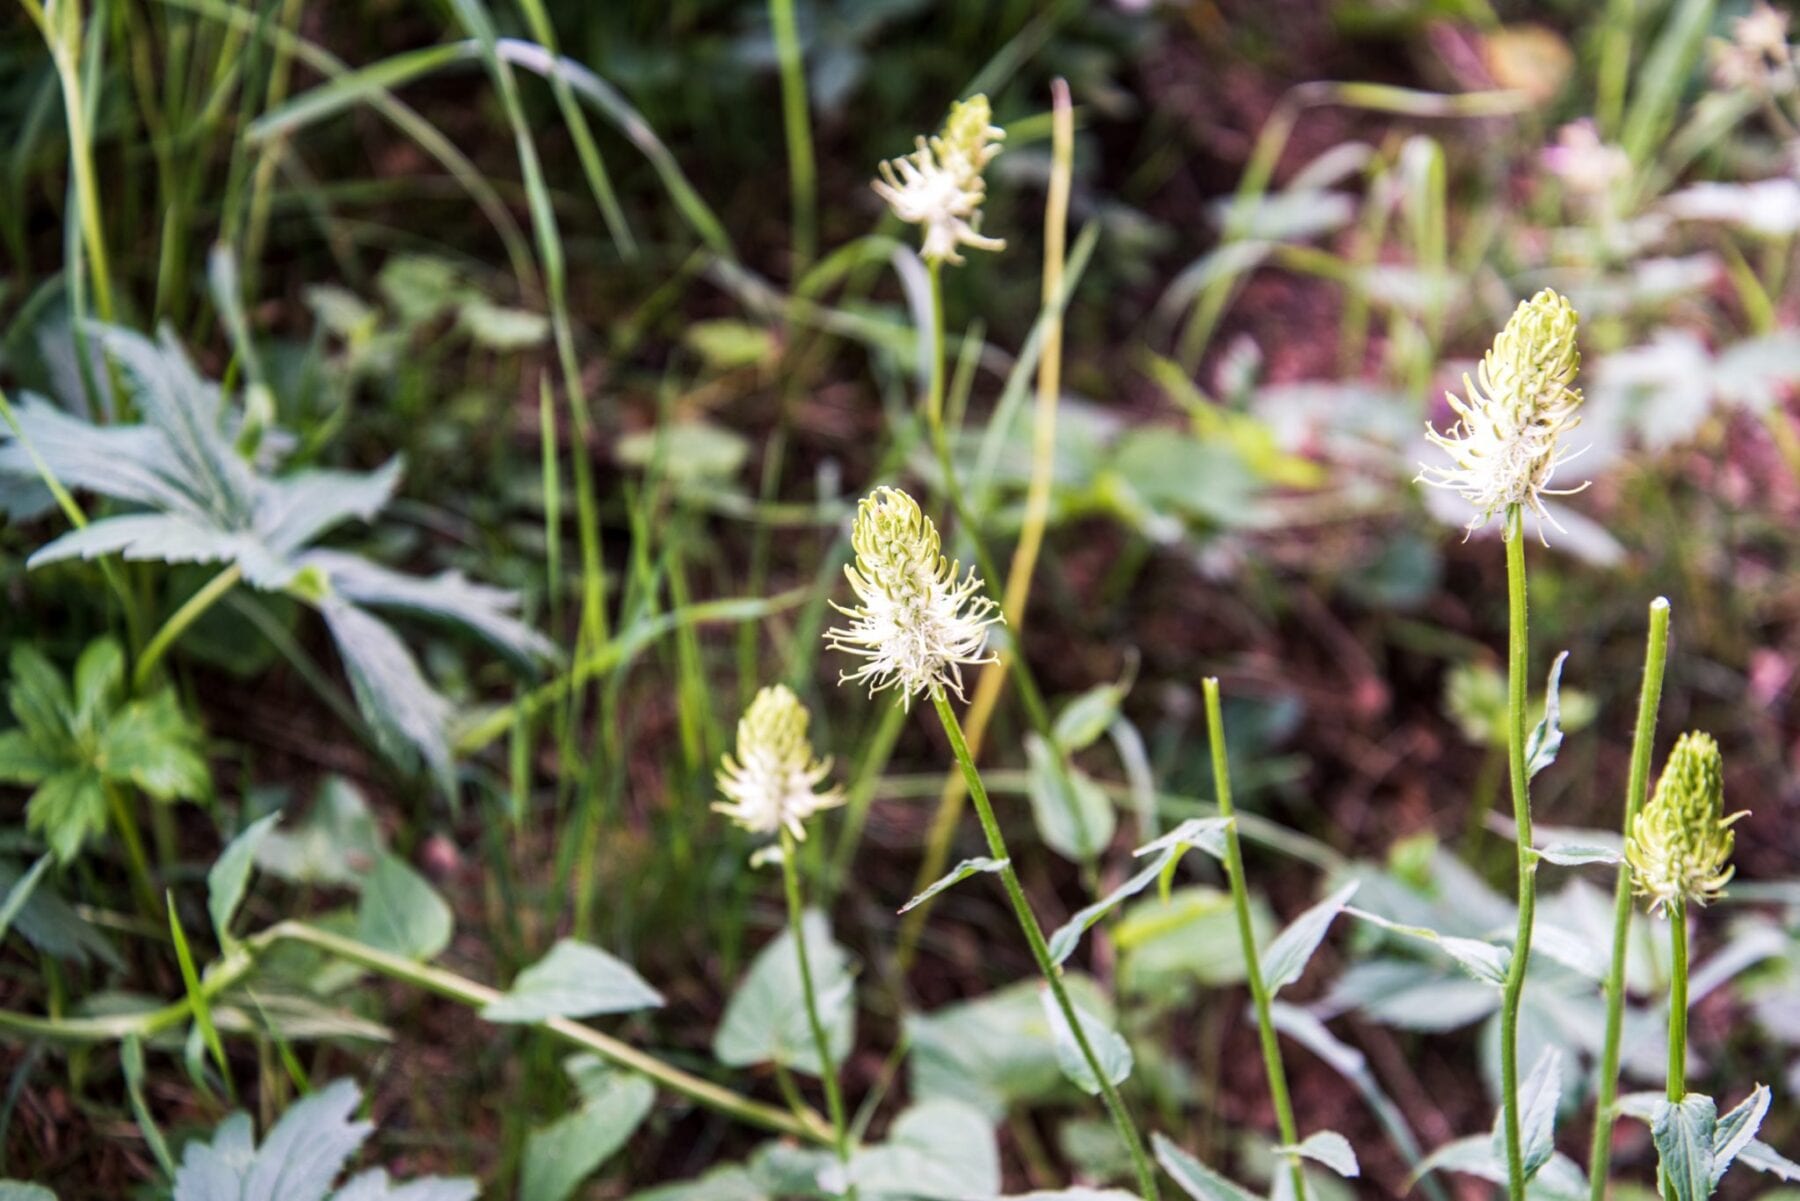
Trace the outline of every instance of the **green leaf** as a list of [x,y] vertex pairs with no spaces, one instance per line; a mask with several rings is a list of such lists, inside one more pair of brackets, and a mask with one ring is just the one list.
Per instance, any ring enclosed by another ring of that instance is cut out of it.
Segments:
[[1360,1175],[1360,1167],[1353,1148],[1348,1140],[1342,1134],[1326,1129],[1309,1135],[1298,1144],[1291,1147],[1277,1147],[1278,1151],[1300,1155],[1325,1165],[1340,1176],[1353,1179]]
[[83,767],[71,767],[51,776],[32,794],[27,806],[27,828],[44,836],[59,864],[66,864],[74,860],[88,839],[101,833],[107,825],[107,802],[101,781],[93,772]]
[[[771,1061],[818,1077],[823,1071],[806,1011],[793,932],[785,930],[756,956],[746,977],[728,1003],[713,1041],[714,1056],[727,1066],[740,1068]],[[827,917],[816,911],[807,911],[803,921],[805,943],[819,1011],[834,1065],[846,1058],[853,1041],[855,1015],[854,994],[848,953],[832,939]]]
[[[1102,1084],[1081,1048],[1074,1031],[1052,992],[1046,987],[1041,992],[1041,1004],[1052,1033],[1057,1060],[1064,1076],[1090,1095],[1098,1095],[1102,1090]],[[1077,1022],[1100,1068],[1111,1084],[1117,1085],[1129,1077],[1134,1063],[1132,1051],[1126,1040],[1103,1021],[1086,1012],[1070,998]]]
[[1471,977],[1484,983],[1499,986],[1504,984],[1510,961],[1510,949],[1476,939],[1443,935],[1427,927],[1403,925],[1371,912],[1348,906],[1347,911],[1359,919],[1389,931],[1431,943],[1446,953]]
[[453,918],[449,906],[430,884],[403,860],[383,852],[365,882],[357,913],[356,938],[365,944],[415,960],[431,960],[447,946],[453,932]]
[[1771,1105],[1772,1095],[1768,1087],[1758,1084],[1744,1101],[1719,1118],[1714,1132],[1711,1183],[1715,1187],[1736,1158],[1754,1138]]
[[1156,1160],[1183,1191],[1194,1201],[1263,1201],[1254,1194],[1207,1167],[1160,1133],[1155,1133],[1151,1138]]
[[649,1081],[638,1075],[611,1069],[592,1056],[577,1056],[572,1062],[580,1063],[583,1102],[578,1109],[529,1135],[525,1146],[519,1186],[520,1201],[564,1201],[627,1142],[649,1114],[656,1092]]
[[0,782],[27,785],[38,784],[62,766],[62,761],[52,752],[42,747],[24,730],[8,730],[0,733]]
[[1009,859],[998,860],[985,857],[977,857],[963,860],[947,873],[905,904],[896,912],[903,914],[917,907],[949,888],[977,874],[986,873],[998,873],[1011,863]]
[[681,483],[715,482],[735,478],[749,456],[749,444],[740,434],[720,426],[698,421],[666,423],[659,427],[626,435],[615,444],[615,453],[620,463],[643,470],[656,462],[670,479]]
[[70,741],[73,718],[73,704],[66,681],[42,652],[26,641],[14,644],[10,657],[9,703],[15,717],[33,741],[43,748],[60,746]]
[[93,730],[105,716],[118,706],[124,695],[125,656],[116,639],[103,637],[92,641],[83,651],[77,662],[74,673],[74,727],[81,730]]
[[[47,954],[82,966],[96,959],[121,972],[125,966],[117,951],[98,928],[84,919],[55,892],[53,883],[41,881],[26,895],[12,920],[12,926],[34,947]],[[6,889],[9,903],[22,892],[22,877],[17,865],[10,860],[0,859],[0,888]],[[44,856],[39,863],[54,856]]]
[[1706,1201],[1712,1191],[1716,1108],[1712,1098],[1691,1092],[1677,1105],[1664,1100],[1658,1103],[1651,1120],[1652,1135],[1661,1168],[1671,1189],[1666,1201]]
[[127,704],[112,716],[101,733],[95,763],[109,780],[128,781],[159,800],[196,799],[205,796],[210,788],[210,777],[200,749],[201,734],[182,711],[172,690],[165,689],[146,699]]
[[520,973],[507,993],[484,1008],[481,1016],[492,1022],[537,1022],[552,1017],[577,1018],[660,1007],[664,998],[624,962],[598,948],[571,938],[559,941],[545,957]]
[[[1035,981],[1023,981],[972,1000],[948,1005],[930,1013],[908,1015],[905,1024],[913,1098],[950,1097],[976,1105],[996,1121],[1010,1108],[1055,1093],[1064,1082],[1052,1033],[1038,998],[1043,986]],[[1087,976],[1069,972],[1064,981],[1074,1003],[1096,1015],[1110,1012],[1107,999]]]
[[1140,893],[1163,874],[1165,868],[1186,849],[1188,844],[1177,841],[1165,847],[1157,858],[1104,897],[1078,911],[1049,937],[1048,946],[1053,962],[1059,965],[1066,961],[1079,945],[1082,935],[1107,913],[1125,900]]
[[[1163,1012],[1191,1002],[1200,989],[1242,983],[1248,974],[1230,895],[1223,891],[1202,885],[1174,889],[1167,903],[1151,897],[1131,905],[1110,933],[1120,956],[1118,982],[1122,992]],[[1251,895],[1250,904],[1252,928],[1259,944],[1273,936],[1274,920],[1261,895]]]
[[967,1198],[996,1196],[1002,1187],[1000,1157],[991,1120],[980,1110],[964,1102],[943,1098],[922,1101],[903,1112],[892,1124],[885,1143],[859,1151],[850,1163],[849,1179],[861,1197],[914,1198],[924,1201],[963,1201]]
[[455,302],[463,290],[456,268],[445,259],[423,255],[403,255],[389,259],[378,276],[377,286],[405,326],[413,326],[433,318]]
[[1268,946],[1261,956],[1261,965],[1265,986],[1271,995],[1299,979],[1332,922],[1358,888],[1358,882],[1352,881],[1327,898],[1302,913]]
[[239,833],[224,850],[208,872],[208,909],[220,946],[230,944],[229,925],[244,895],[258,846],[280,819],[281,814],[276,812],[265,815]]
[[1618,849],[1604,846],[1569,843],[1559,843],[1534,851],[1538,857],[1550,863],[1560,866],[1583,866],[1595,864],[1617,864],[1623,860]]
[[1554,762],[1564,740],[1561,717],[1560,676],[1569,652],[1564,651],[1556,656],[1551,667],[1546,688],[1544,716],[1536,725],[1527,739],[1526,753],[1528,776],[1533,777]]
[[1099,685],[1071,699],[1058,714],[1053,729],[1056,744],[1067,754],[1087,748],[1100,738],[1119,714],[1120,706],[1132,682],[1128,680]]
[[1773,1175],[1786,1182],[1800,1182],[1800,1165],[1782,1155],[1769,1145],[1757,1139],[1751,1139],[1739,1152],[1734,1160],[1761,1172]]
[[0,1201],[58,1201],[56,1194],[40,1185],[14,1180],[0,1180]]
[[48,854],[39,857],[26,874],[13,880],[7,890],[4,899],[0,904],[0,942],[3,942],[11,927],[14,920],[30,901],[38,885],[53,861],[53,857]]
[[476,343],[501,353],[522,350],[545,342],[550,328],[548,319],[539,313],[497,305],[481,296],[471,296],[462,303],[459,313],[459,323]]
[[230,1071],[222,1043],[213,1020],[208,994],[202,988],[197,969],[171,893],[164,893],[172,941],[176,952],[179,968],[194,1021],[194,1027],[212,1057],[229,1091],[230,1085]]
[[[1555,1047],[1546,1048],[1519,1090],[1520,1131],[1522,1164],[1525,1178],[1531,1180],[1554,1153],[1554,1125],[1561,1087],[1561,1054]],[[1505,1160],[1504,1112],[1497,1113],[1492,1138],[1493,1155],[1500,1160]]]
[[724,371],[770,361],[777,351],[777,340],[767,327],[729,319],[698,321],[690,325],[683,334],[683,341],[692,349],[715,371]]
[[384,850],[381,835],[362,795],[350,781],[333,774],[320,785],[313,805],[304,820],[267,833],[255,850],[256,867],[294,883],[357,887]]
[[1038,830],[1048,848],[1065,858],[1080,863],[1092,862],[1111,841],[1116,827],[1116,815],[1111,801],[1093,780],[1071,764],[1062,763],[1056,751],[1034,734],[1026,738],[1028,765],[1028,794]]

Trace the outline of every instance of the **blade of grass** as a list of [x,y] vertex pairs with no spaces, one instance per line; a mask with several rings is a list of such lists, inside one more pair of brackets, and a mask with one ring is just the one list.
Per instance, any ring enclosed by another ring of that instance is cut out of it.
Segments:
[[219,1071],[228,1096],[233,1093],[233,1084],[226,1055],[212,1016],[209,993],[202,988],[193,957],[175,906],[172,892],[164,892],[171,936],[192,1015],[204,1043]]

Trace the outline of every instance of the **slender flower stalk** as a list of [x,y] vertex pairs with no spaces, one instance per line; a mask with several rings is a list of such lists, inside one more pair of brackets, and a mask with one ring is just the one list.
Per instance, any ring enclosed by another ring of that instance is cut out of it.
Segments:
[[964,778],[992,856],[1006,865],[999,872],[1015,916],[1043,978],[1099,1088],[1106,1107],[1130,1155],[1144,1201],[1157,1201],[1157,1186],[1148,1155],[1115,1084],[1096,1054],[1012,864],[1011,855],[949,696],[960,692],[961,666],[991,661],[984,653],[987,628],[1000,620],[977,575],[961,576],[959,567],[943,558],[937,528],[907,493],[883,486],[861,501],[852,534],[857,561],[845,571],[860,605],[839,611],[852,619],[851,627],[827,632],[828,645],[865,659],[865,664],[840,682],[869,683],[872,693],[894,686],[906,706],[921,692],[930,696]]
[[1535,874],[1526,743],[1526,696],[1529,656],[1523,522],[1527,507],[1543,522],[1552,522],[1542,498],[1580,489],[1551,490],[1553,471],[1573,453],[1561,441],[1579,422],[1580,391],[1572,386],[1579,367],[1578,316],[1567,300],[1547,288],[1519,305],[1484,357],[1474,382],[1465,377],[1466,400],[1448,397],[1459,420],[1446,434],[1427,426],[1427,439],[1451,457],[1452,467],[1423,466],[1419,480],[1460,493],[1475,510],[1467,528],[1472,533],[1497,514],[1503,514],[1508,586],[1508,763],[1516,833],[1517,930],[1503,990],[1501,1026],[1502,1121],[1510,1201],[1524,1201],[1526,1183],[1518,1106],[1519,1083],[1517,1045],[1519,1011],[1530,953],[1535,909]]
[[[1596,1086],[1596,1114],[1589,1164],[1591,1201],[1604,1201],[1608,1181],[1618,1085],[1625,985],[1628,962],[1632,888],[1630,865],[1621,861],[1615,885],[1612,955],[1605,988],[1606,1026]],[[1666,661],[1670,618],[1669,601],[1660,597],[1650,604],[1648,639],[1626,797],[1623,833],[1628,836],[1647,795],[1656,721]]]
[[817,759],[808,735],[810,712],[784,684],[761,688],[738,724],[736,756],[723,755],[718,775],[719,790],[729,799],[713,807],[753,834],[777,835],[790,928],[809,1026],[815,1045],[837,1157],[846,1166],[850,1158],[850,1142],[844,1104],[826,1030],[821,1017],[805,934],[803,900],[797,860],[798,845],[806,836],[804,822],[820,810],[841,804],[844,798],[837,790],[816,791],[831,771],[831,761]]
[[[1300,1142],[1279,1042],[1271,1010],[1271,996],[1263,977],[1253,929],[1239,837],[1234,815],[1218,679],[1208,677],[1203,686],[1218,813],[1229,822],[1225,830],[1226,867],[1246,973],[1256,1016],[1263,1060],[1283,1146],[1293,1148]],[[1306,1201],[1306,1183],[1299,1155],[1286,1153],[1295,1201]]]
[[817,242],[816,174],[804,64],[796,23],[794,0],[770,0],[769,9],[780,73],[784,126],[788,151],[793,229],[793,268],[796,281],[813,260]]

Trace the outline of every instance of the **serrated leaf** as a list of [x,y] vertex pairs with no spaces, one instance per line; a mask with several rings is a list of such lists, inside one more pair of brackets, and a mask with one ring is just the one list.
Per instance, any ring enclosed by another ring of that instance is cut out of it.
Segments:
[[641,1076],[603,1068],[597,1063],[582,1078],[583,1102],[578,1109],[529,1135],[525,1146],[519,1186],[520,1201],[564,1201],[627,1142],[650,1112],[656,1094],[653,1085]]
[[319,549],[303,555],[299,562],[322,569],[336,592],[360,605],[397,610],[464,627],[511,657],[526,662],[555,659],[556,650],[553,642],[514,616],[522,600],[516,592],[477,583],[455,570],[424,578],[391,571],[361,557]]
[[279,821],[281,814],[276,812],[264,816],[239,833],[225,848],[208,872],[208,908],[217,937],[222,947],[230,942],[229,925],[243,897],[259,845]]
[[1563,667],[1570,652],[1564,651],[1556,656],[1550,670],[1546,688],[1544,717],[1536,725],[1527,739],[1526,756],[1529,777],[1534,777],[1554,762],[1564,740],[1561,718],[1560,680]]
[[1025,739],[1028,764],[1028,794],[1037,828],[1046,845],[1060,856],[1078,863],[1092,862],[1112,840],[1116,827],[1116,814],[1111,801],[1093,780],[1078,768],[1061,760],[1057,752],[1034,734]]
[[598,948],[571,938],[559,941],[544,958],[520,972],[509,992],[482,1009],[484,1019],[495,1022],[537,1022],[552,1017],[578,1018],[661,1007],[664,998],[625,962]]
[[1262,1201],[1256,1195],[1212,1170],[1160,1133],[1151,1135],[1156,1160],[1183,1191],[1194,1201]]
[[[1074,1031],[1052,992],[1044,987],[1040,997],[1045,1017],[1051,1028],[1058,1063],[1065,1077],[1091,1095],[1099,1095],[1103,1085],[1081,1048]],[[1104,1022],[1085,1011],[1070,1000],[1083,1035],[1110,1084],[1116,1085],[1128,1078],[1133,1068],[1133,1054],[1125,1039]]]
[[455,785],[446,725],[451,712],[450,703],[427,682],[414,657],[393,629],[372,615],[337,596],[325,596],[318,604],[344,663],[359,709],[374,731],[384,752],[404,762],[414,754],[426,762],[443,793],[454,794]]
[[431,885],[401,858],[383,852],[364,883],[356,920],[356,938],[365,944],[414,960],[431,960],[448,945],[453,931],[453,917],[449,906]]
[[1295,1146],[1275,1148],[1278,1152],[1298,1154],[1324,1165],[1342,1177],[1355,1178],[1360,1175],[1360,1167],[1353,1148],[1347,1138],[1333,1130],[1313,1132]]
[[1010,864],[1010,859],[994,859],[986,857],[977,857],[963,860],[947,873],[910,900],[896,912],[900,914],[907,913],[949,888],[977,874],[988,873],[997,873]]
[[1302,913],[1270,944],[1260,957],[1265,986],[1271,995],[1299,979],[1335,917],[1341,912],[1358,887],[1358,882],[1353,881]]
[[[712,1042],[715,1057],[728,1067],[744,1067],[773,1061],[818,1077],[823,1070],[807,1016],[793,933],[786,929],[757,955],[743,981],[728,1003]],[[854,992],[848,953],[832,939],[828,919],[818,911],[807,911],[802,926],[821,1022],[825,1029],[832,1063],[840,1063],[851,1049],[854,1031]]]
[[1690,1093],[1678,1104],[1664,1100],[1657,1105],[1651,1120],[1652,1139],[1657,1149],[1660,1167],[1671,1192],[1665,1201],[1705,1201],[1711,1194],[1713,1183],[1713,1148],[1717,1122],[1715,1105],[1711,1098],[1701,1094]]
[[1734,1161],[1754,1138],[1770,1107],[1772,1096],[1769,1087],[1759,1084],[1741,1103],[1719,1118],[1714,1131],[1711,1183],[1715,1187]]
[[95,773],[85,768],[77,767],[63,769],[47,779],[32,793],[26,809],[27,828],[43,836],[60,865],[74,861],[86,841],[104,831],[107,822],[107,807],[103,783]]

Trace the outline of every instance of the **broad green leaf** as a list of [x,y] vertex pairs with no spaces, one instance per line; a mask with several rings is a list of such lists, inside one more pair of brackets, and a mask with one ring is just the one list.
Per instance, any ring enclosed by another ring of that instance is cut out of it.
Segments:
[[313,806],[303,820],[269,832],[254,851],[258,868],[295,883],[358,887],[383,851],[383,841],[374,819],[357,787],[341,776],[328,776],[319,788]]
[[1658,1104],[1651,1120],[1652,1137],[1658,1153],[1659,1164],[1671,1189],[1666,1201],[1706,1201],[1712,1192],[1715,1130],[1717,1125],[1716,1108],[1711,1098],[1702,1094],[1690,1093],[1678,1104],[1663,1101]]
[[[21,902],[12,917],[11,926],[33,946],[46,954],[80,965],[96,959],[121,972],[125,966],[118,953],[98,927],[87,921],[56,893],[54,881],[42,879],[43,873],[35,864],[30,873],[22,873],[15,861],[0,858],[0,889],[5,889],[9,905],[15,897]],[[39,874],[39,882],[27,892],[22,886],[24,874]],[[40,858],[40,864],[54,856],[47,855]]]
[[447,259],[424,255],[402,255],[387,260],[377,279],[377,287],[405,325],[414,326],[431,319],[456,302],[464,290],[456,269]]
[[[1417,1165],[1413,1175],[1414,1181],[1433,1171],[1452,1171],[1473,1175],[1500,1187],[1503,1192],[1508,1180],[1508,1170],[1503,1153],[1498,1151],[1490,1135],[1477,1135],[1457,1140],[1439,1147]],[[1580,1168],[1566,1156],[1556,1152],[1528,1184],[1527,1195],[1532,1201],[1585,1201],[1588,1195],[1587,1180]]]
[[745,1167],[733,1163],[711,1169],[700,1177],[636,1192],[630,1195],[630,1201],[772,1201],[771,1195]]
[[712,370],[725,371],[770,361],[779,347],[773,333],[765,326],[729,319],[718,319],[691,323],[682,335],[683,341],[701,357]]
[[1561,718],[1560,680],[1563,667],[1570,652],[1564,651],[1556,656],[1551,667],[1546,688],[1544,715],[1527,738],[1526,755],[1529,776],[1535,776],[1554,762],[1564,740]]
[[429,684],[409,649],[390,625],[341,597],[329,594],[310,598],[324,618],[350,680],[358,708],[371,727],[383,752],[405,764],[417,755],[431,771],[440,790],[448,796],[455,793],[455,780],[446,727],[453,707]]
[[[1533,1178],[1554,1153],[1554,1125],[1561,1087],[1561,1053],[1554,1048],[1548,1048],[1538,1060],[1519,1090],[1520,1136],[1524,1175],[1527,1180]],[[1505,1154],[1504,1113],[1497,1113],[1492,1138],[1493,1155],[1504,1162]]]
[[430,884],[401,858],[383,852],[365,881],[357,913],[356,938],[368,945],[415,960],[431,960],[447,946],[453,932],[453,917],[449,906]]
[[672,480],[684,483],[713,482],[735,478],[748,458],[749,444],[741,435],[732,430],[705,422],[693,421],[665,424],[657,428],[626,435],[615,444],[615,454],[622,464],[642,470],[657,462]]
[[244,895],[258,846],[280,819],[281,814],[276,812],[265,815],[239,833],[223,851],[208,873],[208,907],[216,935],[222,947],[230,942],[229,925]]
[[[1174,889],[1167,902],[1151,897],[1130,905],[1110,932],[1120,955],[1119,984],[1121,991],[1162,1011],[1191,1002],[1198,989],[1241,983],[1248,975],[1229,893],[1202,885]],[[1253,932],[1260,944],[1272,937],[1275,922],[1263,897],[1253,894],[1250,901]]]
[[520,972],[509,992],[483,1009],[482,1016],[492,1022],[537,1022],[552,1017],[577,1018],[660,1007],[664,998],[624,962],[598,948],[571,938],[559,941],[543,959]]
[[[756,956],[743,982],[729,1000],[713,1041],[714,1056],[727,1066],[740,1068],[773,1061],[817,1077],[823,1070],[806,1011],[795,941],[790,930],[785,930]],[[854,994],[848,953],[832,939],[827,917],[816,911],[805,913],[802,927],[821,1022],[825,1029],[832,1063],[841,1063],[852,1047],[855,1017]]]
[[1194,1201],[1263,1201],[1259,1197],[1209,1168],[1160,1133],[1155,1133],[1151,1138],[1156,1160],[1183,1191]]
[[1091,778],[1071,764],[1061,763],[1057,752],[1034,734],[1025,739],[1028,764],[1028,794],[1038,832],[1050,849],[1068,860],[1084,863],[1093,861],[1111,842],[1117,825],[1113,803]]
[[1277,1147],[1278,1151],[1301,1155],[1324,1165],[1342,1177],[1355,1178],[1360,1175],[1360,1167],[1353,1148],[1348,1140],[1341,1134],[1327,1129],[1307,1136],[1298,1144],[1291,1147]]
[[[948,1097],[974,1104],[996,1121],[1011,1107],[1055,1094],[1064,1084],[1051,1029],[1038,998],[1043,986],[1033,981],[1023,981],[998,991],[906,1018],[911,1095],[916,1099]],[[1074,1003],[1090,1013],[1105,1016],[1112,1012],[1106,998],[1088,977],[1069,972],[1064,981]]]
[[1770,1107],[1772,1095],[1768,1087],[1758,1084],[1744,1101],[1719,1118],[1714,1134],[1711,1182],[1715,1187],[1736,1158],[1754,1138]]
[[583,1100],[579,1108],[529,1135],[525,1146],[519,1186],[520,1201],[564,1201],[629,1140],[649,1113],[655,1098],[654,1086],[641,1076],[611,1069],[591,1057],[578,1057],[592,1062],[584,1065],[581,1081]]
[[1121,682],[1098,685],[1071,699],[1058,714],[1053,729],[1055,740],[1065,753],[1072,753],[1089,747],[1102,736],[1119,714],[1120,706],[1132,683],[1128,678]]
[[38,885],[53,861],[53,857],[47,854],[41,856],[25,874],[12,880],[0,905],[0,942],[4,941],[15,919],[31,899]]
[[73,721],[74,707],[67,683],[45,655],[29,642],[18,642],[13,646],[9,660],[10,675],[8,691],[9,704],[15,718],[28,735],[41,747],[57,745],[65,739]]
[[472,296],[464,300],[459,310],[459,323],[475,342],[489,349],[504,353],[528,348],[545,342],[551,327],[547,318],[536,312],[497,305],[484,297]]
[[967,1198],[996,1196],[1002,1187],[1000,1157],[991,1120],[982,1111],[966,1103],[938,1097],[912,1106],[895,1119],[884,1144],[859,1150],[849,1166],[849,1179],[860,1197],[903,1197],[929,1201],[963,1201]]
[[1300,978],[1306,966],[1334,919],[1357,890],[1358,882],[1353,881],[1301,914],[1261,954],[1261,966],[1265,985],[1271,995]]
[[200,799],[210,791],[210,778],[202,751],[200,730],[185,716],[173,691],[165,688],[147,699],[131,702],[113,713],[101,734],[95,761],[111,780],[128,781],[159,800]]
[[0,733],[0,782],[15,784],[32,785],[39,783],[61,766],[61,760],[47,749],[43,748],[24,730],[8,730]]
[[56,1194],[40,1185],[14,1180],[0,1180],[0,1201],[58,1201]]
[[1010,864],[1010,859],[998,860],[986,857],[977,857],[963,860],[947,873],[901,907],[897,912],[903,914],[917,907],[949,888],[977,874],[986,873],[998,873]]
[[[1040,992],[1043,1012],[1052,1032],[1058,1063],[1065,1077],[1092,1096],[1100,1094],[1103,1087],[1054,995],[1047,987]],[[1107,1024],[1076,1005],[1071,997],[1076,1019],[1101,1071],[1111,1084],[1117,1085],[1129,1077],[1133,1066],[1133,1057],[1129,1044]]]
[[93,730],[123,699],[125,672],[125,656],[117,641],[109,637],[103,637],[90,642],[78,659],[73,674],[74,727],[81,730]]

